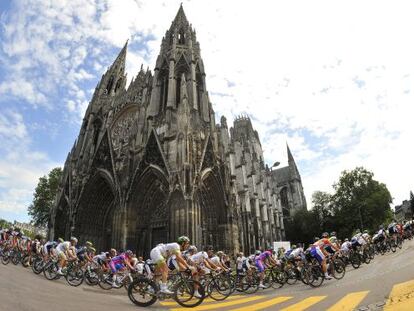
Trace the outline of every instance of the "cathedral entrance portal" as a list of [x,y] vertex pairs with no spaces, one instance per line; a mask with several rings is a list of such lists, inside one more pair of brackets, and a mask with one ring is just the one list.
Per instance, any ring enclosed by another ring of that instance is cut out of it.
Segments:
[[168,213],[166,205],[168,197],[168,182],[162,170],[155,166],[149,166],[136,180],[132,185],[130,198],[127,203],[128,209],[128,232],[127,247],[136,251],[138,255],[142,255],[148,257],[151,249],[156,245],[168,241]]
[[115,196],[107,175],[103,172],[99,171],[96,175],[89,180],[85,188],[75,215],[74,229],[72,233],[79,238],[81,244],[87,241],[92,241],[98,250],[103,250],[109,247],[120,247],[121,222],[120,215],[115,210]]

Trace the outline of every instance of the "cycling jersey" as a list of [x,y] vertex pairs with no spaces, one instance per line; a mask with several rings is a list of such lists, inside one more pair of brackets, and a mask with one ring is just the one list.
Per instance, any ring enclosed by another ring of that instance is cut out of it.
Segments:
[[303,257],[304,255],[304,253],[303,248],[299,247],[291,251],[290,256],[289,254],[289,259],[293,259],[300,256]]
[[60,243],[59,243],[56,248],[57,253],[59,254],[63,252],[63,253],[67,251],[69,248],[70,246],[71,248],[71,243],[68,241]]
[[195,254],[190,257],[191,261],[195,263],[196,264],[200,264],[204,263],[204,260],[207,259],[208,259],[208,254],[206,252],[202,251]]
[[151,250],[150,254],[151,260],[157,264],[159,264],[166,261],[165,260],[165,259],[174,254],[180,254],[180,247],[178,243],[170,243],[166,244],[160,244]]
[[115,273],[119,270],[125,267],[125,265],[124,264],[127,259],[127,257],[125,253],[123,253],[111,259],[109,265],[113,273]]

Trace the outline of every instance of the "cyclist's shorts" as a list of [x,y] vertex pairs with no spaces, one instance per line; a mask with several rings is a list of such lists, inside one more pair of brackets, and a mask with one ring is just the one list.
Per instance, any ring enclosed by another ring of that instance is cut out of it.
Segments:
[[174,258],[170,257],[167,261],[168,268],[172,271],[177,270],[179,270],[178,264]]
[[58,257],[60,259],[67,260],[66,254],[63,252],[59,252]]
[[260,260],[256,260],[255,263],[259,273],[263,272],[265,268],[264,267],[263,262]]
[[331,247],[333,246],[328,245],[330,246],[325,247],[325,250],[330,253],[333,254],[335,253],[335,250]]
[[325,258],[324,254],[322,252],[319,248],[320,247],[312,247],[311,251],[310,252],[311,256],[318,260],[319,263],[323,263],[322,262]]

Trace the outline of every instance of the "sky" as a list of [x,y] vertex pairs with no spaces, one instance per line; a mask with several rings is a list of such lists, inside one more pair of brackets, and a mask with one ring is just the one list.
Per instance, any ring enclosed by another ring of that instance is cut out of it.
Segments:
[[[413,190],[414,76],[414,46],[412,39],[414,4],[410,1],[351,1],[299,1],[244,1],[199,0],[182,2],[187,18],[196,30],[207,75],[206,82],[217,120],[224,114],[230,123],[239,114],[248,114],[260,136],[266,162],[270,165],[276,161],[287,164],[286,141],[290,147],[300,171],[309,207],[312,193],[317,190],[332,192],[332,186],[342,171],[362,166],[374,172],[374,178],[386,184],[397,205],[409,197],[409,191]],[[83,116],[94,89],[102,75],[115,59],[128,38],[127,72],[129,80],[137,74],[141,64],[153,70],[163,36],[177,13],[181,1],[95,0],[1,0],[0,5],[0,219],[28,221],[27,209],[39,178],[57,166],[62,166],[78,134]]]

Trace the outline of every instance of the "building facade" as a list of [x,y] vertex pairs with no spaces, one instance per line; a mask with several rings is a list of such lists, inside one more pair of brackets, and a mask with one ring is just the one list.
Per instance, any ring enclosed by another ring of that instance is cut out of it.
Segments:
[[230,129],[224,116],[217,125],[205,80],[205,71],[195,31],[188,22],[182,6],[162,40],[160,52],[153,72],[142,68],[126,89],[125,61],[127,50],[127,44],[101,79],[88,106],[79,135],[66,160],[60,188],[49,226],[50,238],[77,236],[81,241],[92,240],[99,250],[111,247],[134,250],[146,256],[157,243],[173,241],[180,235],[186,235],[199,247],[208,244],[229,252],[244,251],[248,253],[260,247],[267,247],[273,242],[284,238],[283,218],[275,175],[264,163],[260,139],[248,116],[238,117]]

